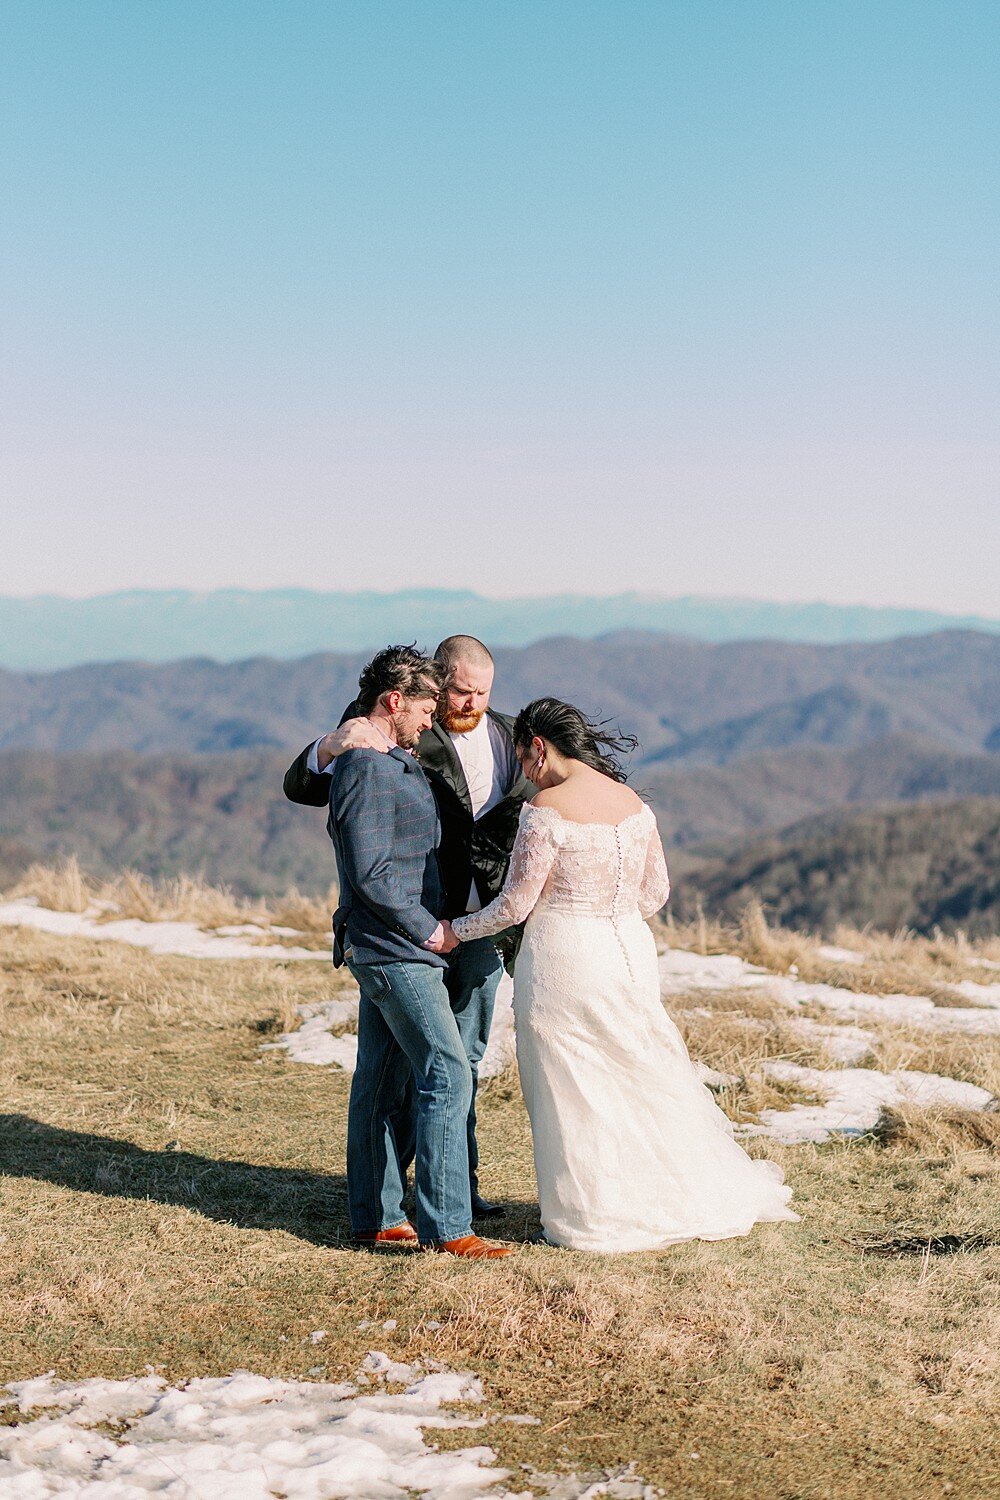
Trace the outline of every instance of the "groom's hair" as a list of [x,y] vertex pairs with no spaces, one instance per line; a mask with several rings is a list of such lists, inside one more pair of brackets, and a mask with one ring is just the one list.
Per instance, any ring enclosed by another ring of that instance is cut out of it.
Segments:
[[386,694],[396,690],[406,698],[439,698],[444,676],[443,669],[437,661],[427,656],[413,645],[392,645],[377,653],[361,672],[359,680],[358,706],[362,713],[369,713]]
[[460,634],[448,637],[439,644],[435,653],[435,659],[444,669],[449,675],[459,661],[476,668],[483,669],[494,665],[494,659],[486,646],[476,638]]

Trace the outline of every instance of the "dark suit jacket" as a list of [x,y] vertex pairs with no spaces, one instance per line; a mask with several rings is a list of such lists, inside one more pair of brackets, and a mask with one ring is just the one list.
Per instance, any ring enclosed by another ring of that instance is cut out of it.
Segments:
[[[437,722],[421,735],[416,754],[436,797],[441,824],[439,858],[445,898],[444,916],[455,917],[465,913],[473,877],[483,906],[493,900],[503,886],[523,802],[534,795],[535,788],[521,775],[505,798],[477,821],[473,817],[469,792],[461,764],[448,733]],[[284,777],[284,793],[290,800],[308,805],[325,806],[330,796],[329,774],[312,774],[306,765],[311,744],[296,758]],[[488,709],[489,716],[509,737],[514,720]],[[360,712],[354,703],[344,713],[341,722]]]
[[434,933],[443,912],[443,890],[437,856],[441,828],[435,798],[423,770],[411,755],[395,747],[387,753],[365,749],[351,750],[337,758],[331,775],[322,778],[328,783],[330,800],[329,828],[336,852],[340,882],[340,903],[334,917],[334,964],[342,963],[346,946],[358,963],[420,962],[444,967],[444,958],[420,946]]

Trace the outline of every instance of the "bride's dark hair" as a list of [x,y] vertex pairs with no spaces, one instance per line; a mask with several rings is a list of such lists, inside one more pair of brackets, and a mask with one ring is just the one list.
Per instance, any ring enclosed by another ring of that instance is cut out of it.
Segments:
[[618,756],[632,752],[639,744],[635,736],[608,733],[601,723],[590,720],[575,706],[551,697],[535,699],[520,711],[513,726],[512,736],[515,747],[521,752],[528,750],[535,735],[547,741],[563,756],[580,761],[617,782],[625,782],[628,778]]

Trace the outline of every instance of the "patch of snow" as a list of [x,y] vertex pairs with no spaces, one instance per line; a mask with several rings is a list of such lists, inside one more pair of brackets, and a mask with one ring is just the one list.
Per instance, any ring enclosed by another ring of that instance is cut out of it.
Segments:
[[[349,1073],[355,1071],[357,1056],[357,1038],[355,1034],[331,1036],[330,1027],[357,1023],[358,999],[350,999],[298,1007],[298,1014],[303,1017],[303,1024],[296,1030],[282,1034],[277,1041],[262,1044],[262,1051],[281,1049],[287,1051],[293,1061],[320,1066],[338,1066]],[[513,983],[505,973],[498,987],[491,1030],[486,1052],[478,1070],[481,1079],[497,1076],[514,1058]]]
[[818,949],[818,955],[826,961],[839,964],[850,965],[863,963],[865,955],[858,951],[832,945],[821,945]]
[[976,1007],[937,1006],[929,997],[900,994],[876,995],[823,984],[811,984],[774,975],[766,991],[792,1008],[810,1003],[835,1012],[851,1020],[866,1019],[880,1020],[938,1030],[958,1030],[975,1035],[1000,1033],[1000,1015],[988,1009]]
[[[355,1381],[340,1384],[268,1378],[243,1371],[171,1387],[157,1375],[121,1380],[58,1381],[51,1374],[11,1384],[0,1402],[32,1416],[19,1424],[0,1428],[0,1494],[28,1500],[143,1500],[154,1494],[173,1500],[320,1500],[324,1495],[344,1500],[401,1500],[417,1491],[428,1500],[531,1500],[527,1492],[506,1488],[510,1471],[496,1466],[495,1451],[484,1445],[439,1452],[425,1442],[424,1431],[483,1427],[489,1420],[537,1425],[532,1416],[476,1417],[446,1409],[456,1403],[483,1403],[482,1383],[472,1374],[397,1363],[373,1349]],[[629,1466],[614,1473],[531,1475],[554,1500],[649,1500],[653,1493]],[[387,1384],[404,1385],[401,1393],[389,1393]]]
[[917,1105],[921,1106],[940,1105],[983,1110],[995,1101],[986,1089],[939,1075],[901,1070],[888,1073],[865,1069],[822,1070],[802,1067],[779,1059],[765,1062],[763,1071],[774,1080],[792,1083],[825,1097],[819,1105],[797,1104],[786,1110],[761,1110],[760,1124],[738,1127],[741,1135],[765,1135],[790,1144],[827,1141],[832,1135],[858,1135],[873,1128],[883,1106]]
[[971,1001],[975,1004],[995,1008],[1000,1008],[1000,983],[989,984],[985,985],[971,980],[965,980],[949,986],[955,993]]
[[[106,1495],[111,1500],[142,1500],[155,1493],[181,1500],[271,1500],[278,1494],[293,1500],[314,1500],[323,1495],[401,1500],[416,1489],[431,1500],[498,1494],[508,1471],[496,1467],[493,1450],[482,1446],[438,1453],[426,1445],[422,1430],[478,1426],[483,1421],[444,1410],[445,1404],[483,1400],[481,1386],[473,1376],[448,1372],[424,1374],[415,1366],[399,1366],[373,1351],[369,1367],[385,1380],[406,1382],[404,1392],[359,1394],[356,1385],[269,1379],[246,1372],[170,1387],[158,1376],[122,1381],[90,1380],[75,1384],[44,1377],[11,1385],[12,1400],[22,1412],[41,1409],[42,1415],[0,1431],[0,1493],[32,1500],[73,1500]],[[120,1436],[94,1429],[109,1422],[124,1425]]]
[[356,1068],[357,1038],[354,1033],[338,1036],[331,1035],[331,1027],[356,1024],[358,1011],[358,998],[332,1000],[316,1005],[297,1006],[297,1012],[303,1019],[303,1024],[296,1030],[282,1034],[276,1042],[262,1043],[261,1050],[286,1050],[293,1061],[322,1066],[336,1065],[351,1073]]
[[497,991],[491,1028],[486,1051],[479,1068],[479,1077],[483,1079],[494,1077],[503,1071],[515,1059],[513,996],[513,981],[506,971],[502,977]]
[[806,1039],[820,1044],[833,1061],[849,1064],[857,1063],[868,1054],[877,1039],[874,1033],[850,1024],[826,1025],[805,1017],[795,1018],[795,1029]]
[[224,936],[255,935],[269,935],[289,937],[302,936],[302,930],[286,926],[274,925],[266,927],[253,923],[218,926],[213,930]]
[[773,978],[767,970],[750,964],[736,955],[702,955],[679,949],[667,949],[659,958],[660,989],[664,995],[689,993],[694,990],[716,991],[731,988],[759,988]]
[[[668,950],[659,957],[661,992],[666,997],[703,990],[752,989],[769,995],[792,1009],[810,1003],[843,1015],[848,1020],[877,1019],[941,1030],[960,1030],[973,1035],[1000,1034],[1000,1015],[987,1006],[967,1007],[938,1006],[928,997],[896,994],[878,995],[856,992],[831,985],[810,983],[791,977],[773,974],[734,955],[703,956],[679,950]],[[993,990],[993,986],[978,986],[979,991]]]
[[33,899],[0,903],[0,925],[23,926],[67,937],[85,937],[103,941],[118,941],[160,954],[198,958],[227,959],[330,960],[330,952],[270,944],[253,944],[236,935],[220,935],[220,930],[203,930],[193,923],[176,921],[148,922],[137,919],[98,921],[99,911],[95,906],[85,913],[59,912],[40,907]]

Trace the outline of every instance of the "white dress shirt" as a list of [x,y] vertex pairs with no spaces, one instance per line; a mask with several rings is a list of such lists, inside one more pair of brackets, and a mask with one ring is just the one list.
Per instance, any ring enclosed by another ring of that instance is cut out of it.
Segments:
[[[463,769],[468,788],[474,819],[478,819],[502,801],[516,781],[519,769],[509,737],[497,723],[484,714],[476,728],[465,733],[448,733]],[[473,878],[466,911],[470,913],[482,910],[482,903]]]

